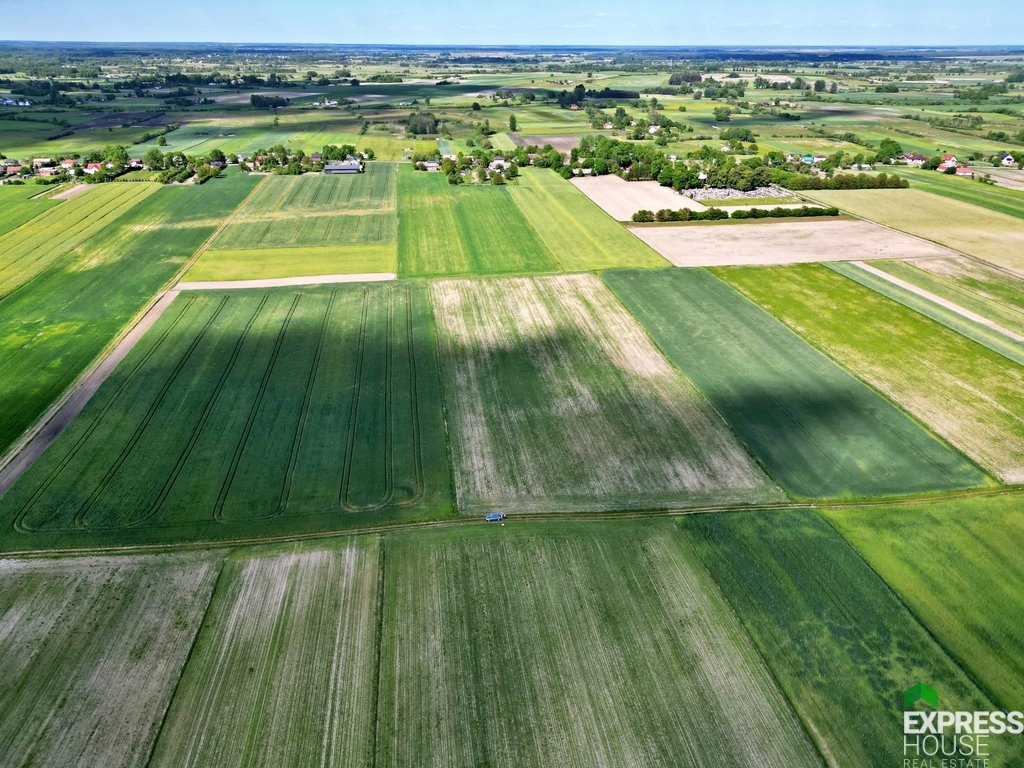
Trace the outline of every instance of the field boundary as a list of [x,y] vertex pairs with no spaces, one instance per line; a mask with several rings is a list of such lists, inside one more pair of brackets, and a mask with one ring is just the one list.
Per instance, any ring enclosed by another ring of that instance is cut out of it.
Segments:
[[[654,508],[645,510],[617,510],[582,512],[534,512],[510,515],[504,522],[516,525],[550,521],[591,523],[681,517],[704,514],[782,511],[786,510],[853,509],[883,507],[911,507],[952,500],[1003,496],[1024,497],[1024,485],[1011,485],[995,488],[973,489],[948,493],[926,494],[908,497],[893,497],[854,501],[796,501],[755,504],[724,504],[703,506]],[[325,531],[305,532],[258,538],[208,539],[184,542],[74,548],[70,547],[56,548],[0,551],[0,560],[14,558],[45,558],[148,554],[175,552],[231,550],[242,547],[282,544],[420,529],[443,528],[467,525],[488,525],[481,515],[460,514],[454,517],[386,523]]]
[[244,280],[222,281],[185,281],[177,283],[175,291],[253,289],[279,287],[304,286],[331,284],[392,281],[397,280],[397,273],[383,272],[381,273],[353,273]]

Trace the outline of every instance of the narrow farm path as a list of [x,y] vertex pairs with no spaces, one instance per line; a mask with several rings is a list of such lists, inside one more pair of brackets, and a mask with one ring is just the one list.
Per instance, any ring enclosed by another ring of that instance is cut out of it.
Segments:
[[1002,326],[987,318],[957,304],[900,278],[878,269],[862,261],[853,261],[853,265],[875,276],[953,312],[971,321],[987,327],[1016,342],[1024,342],[1024,336]]
[[107,356],[59,400],[46,411],[37,423],[38,427],[28,440],[15,446],[0,470],[0,496],[8,490],[80,412],[110,374],[129,353],[170,305],[179,292],[172,290],[166,292],[117,344]]
[[215,290],[280,287],[346,283],[391,281],[397,279],[397,273],[357,273],[355,274],[344,274],[301,276],[277,278],[223,281],[207,281],[181,282],[177,284],[176,290]]

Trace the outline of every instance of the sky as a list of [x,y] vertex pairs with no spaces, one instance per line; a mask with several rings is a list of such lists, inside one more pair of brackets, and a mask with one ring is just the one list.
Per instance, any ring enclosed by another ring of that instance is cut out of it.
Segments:
[[864,45],[1024,45],[1024,16],[1010,0],[928,0],[849,0],[843,3],[826,0],[702,0],[642,0],[638,2],[593,0],[519,0],[505,4],[465,0],[165,0],[0,0],[0,39],[31,40],[226,42],[470,45],[668,46],[721,45],[851,46]]

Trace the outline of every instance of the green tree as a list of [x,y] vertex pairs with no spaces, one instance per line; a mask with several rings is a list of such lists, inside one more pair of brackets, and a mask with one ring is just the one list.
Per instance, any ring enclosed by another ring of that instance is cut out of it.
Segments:
[[125,147],[120,145],[107,145],[103,151],[103,157],[104,161],[111,164],[116,168],[122,168],[128,164],[130,158]]
[[148,150],[142,158],[145,166],[151,169],[163,169],[164,165],[164,158],[160,150],[154,147]]
[[827,85],[826,81],[819,79],[814,82],[813,88],[815,92],[820,93],[825,92]]
[[508,124],[510,132],[517,132],[517,118],[513,113],[509,118]]

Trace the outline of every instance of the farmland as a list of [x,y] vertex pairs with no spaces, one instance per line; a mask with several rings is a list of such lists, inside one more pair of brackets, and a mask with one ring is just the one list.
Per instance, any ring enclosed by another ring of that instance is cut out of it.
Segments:
[[8,765],[130,766],[144,764],[210,598],[219,567],[217,557],[203,553],[154,557],[73,559],[44,561],[0,560],[0,751]]
[[879,294],[820,265],[801,265],[793,267],[761,269],[720,269],[715,272],[847,368],[906,409],[940,435],[1006,482],[1024,482],[1024,369],[1000,355]]
[[[1000,496],[956,502],[937,502],[913,509],[912,515],[898,508],[867,510],[826,510],[826,517],[856,546],[875,570],[887,580],[950,652],[983,684],[1001,706],[1012,707],[1024,696],[1024,662],[1016,651],[1024,642],[1024,630],[1017,618],[1022,614],[1024,571],[1018,557],[1024,534],[1019,498]],[[957,578],[950,578],[951,566],[956,566]]]
[[753,502],[779,499],[780,495],[696,389],[661,356],[639,326],[595,275],[439,281],[430,284],[438,324],[441,370],[445,381],[458,503],[462,512],[490,510],[527,511],[588,510]]
[[150,766],[264,765],[368,765],[372,761],[374,714],[372,709],[379,578],[376,540],[365,539],[329,549],[301,550],[233,557],[226,563],[210,611],[177,689]]
[[193,537],[232,538],[260,533],[319,530],[446,512],[450,506],[436,362],[426,290],[421,287],[376,284],[290,291],[182,294],[111,377],[71,427],[0,502],[5,528],[25,535],[4,537],[6,547],[24,546],[29,541],[176,541]]
[[0,189],[0,237],[26,223],[31,219],[57,204],[56,202],[46,199],[32,200],[31,197],[39,194],[38,188],[24,186],[20,187],[3,185]]
[[[943,706],[953,709],[993,709],[993,702],[981,692],[850,545],[814,511],[792,511],[757,514],[743,513],[691,516],[680,523],[733,610],[738,613],[762,655],[821,750],[833,765],[898,765],[903,755],[902,718],[898,698],[904,690],[922,678],[941,691]],[[1009,741],[997,745],[1001,755],[1018,748]]]
[[553,173],[539,169],[525,169],[509,190],[511,197],[563,269],[570,271],[614,267],[651,267],[664,266],[665,262],[654,252],[607,216],[568,182]]
[[[66,209],[76,213],[80,202],[103,199],[108,190],[147,188],[144,200],[60,257],[54,259],[30,281],[0,301],[0,398],[5,406],[0,412],[0,450],[6,450],[104,349],[162,285],[171,279],[253,186],[256,180],[236,176],[211,182],[197,189],[162,189],[135,184],[92,189],[87,193],[55,206],[52,215]],[[40,225],[42,217],[36,217],[27,227]]]
[[945,259],[919,259],[912,262],[894,261],[880,261],[873,264],[876,268],[912,283],[932,293],[986,317],[1012,331],[1024,334],[1024,280],[1013,278],[1009,273],[992,267],[986,263],[961,257],[953,257]]
[[606,281],[670,359],[691,378],[773,476],[789,491],[801,497],[859,497],[922,492],[984,484],[986,476],[976,467],[779,322],[704,270],[661,272],[608,272]]
[[[1024,47],[659,47],[674,21],[626,7],[588,12],[569,36],[596,34],[614,18],[648,19],[654,38],[630,48],[519,45],[517,23],[553,34],[558,8],[498,22],[484,8],[439,8],[424,36],[481,24],[510,38],[497,46],[290,44],[288,29],[374,34],[392,8],[283,9],[261,44],[0,42],[0,766],[23,768],[291,767],[421,768],[735,766],[973,768],[1024,765],[1024,737],[991,739],[991,761],[907,760],[902,709],[1024,709],[1024,169],[1024,83]],[[800,207],[811,198],[844,210],[830,217],[716,217],[754,207]],[[950,152],[973,167],[976,181],[910,166]],[[239,36],[254,20],[244,13],[218,25],[213,9],[196,29]],[[115,30],[146,29],[143,9],[88,22]],[[322,159],[362,154],[363,174],[327,175]],[[64,3],[60,26],[81,34],[87,3]],[[12,9],[11,34],[54,28],[51,18],[28,24]],[[1020,15],[1004,14],[989,27],[1011,36]],[[913,31],[940,22],[902,13]],[[686,208],[693,216],[632,215]],[[409,13],[394,29],[424,26]]]
[[28,223],[8,233],[4,238],[4,252],[0,260],[0,299],[5,298],[52,264],[67,255],[104,227],[117,221],[118,217],[159,189],[157,185],[133,184],[100,187],[31,219]]
[[682,267],[733,265],[766,265],[876,258],[939,258],[951,253],[946,249],[864,221],[830,220],[794,221],[763,219],[755,221],[716,223],[708,226],[676,225],[633,226],[630,231],[675,265]]
[[973,180],[917,169],[895,167],[893,172],[910,180],[914,188],[938,195],[978,206],[1014,217],[1024,219],[1024,191],[1009,189],[999,186],[980,184]]
[[187,274],[186,279],[192,281],[254,279],[310,275],[397,271],[396,165],[387,163],[368,163],[365,173],[351,176],[310,175],[295,177],[281,176],[268,178],[237,212]]
[[1011,216],[982,208],[976,205],[914,189],[902,190],[883,190],[816,191],[808,195],[825,204],[835,206],[859,216],[938,243],[1024,275],[1024,221]]
[[452,188],[441,174],[414,171],[412,165],[403,165],[399,171],[399,274],[404,277],[495,273],[552,272],[558,270],[558,263],[516,205],[506,187],[462,186]]
[[851,264],[828,265],[835,271],[926,316],[1019,364],[1024,365],[1024,336],[991,320],[986,314],[981,314],[926,290],[916,283],[891,274],[870,264],[855,262]]
[[733,614],[680,536],[665,522],[648,525],[537,525],[517,531],[435,532],[391,537],[387,542],[386,598],[383,631],[378,765],[656,766],[701,761],[706,754],[727,765],[819,765],[817,756]]

